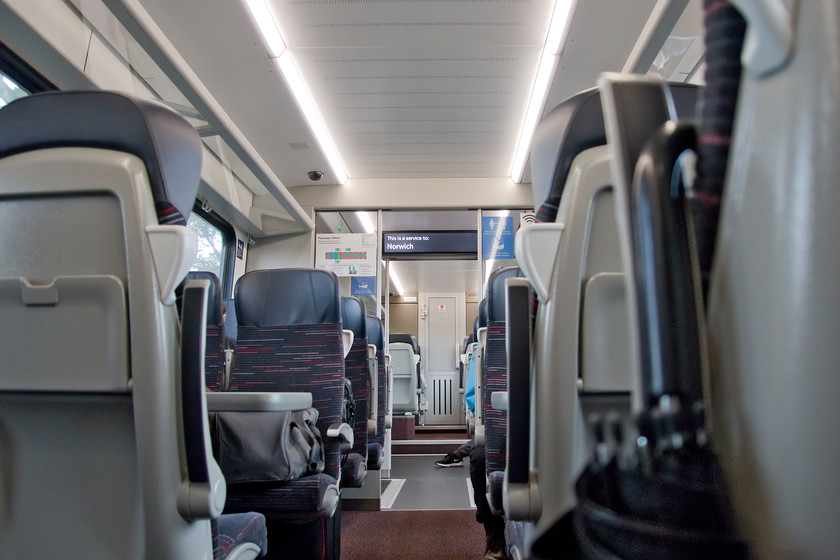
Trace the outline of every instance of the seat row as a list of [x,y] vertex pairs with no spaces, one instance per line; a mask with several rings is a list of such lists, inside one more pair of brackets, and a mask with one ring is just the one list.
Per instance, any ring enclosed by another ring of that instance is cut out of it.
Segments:
[[[320,557],[319,550],[329,550],[327,557],[337,557],[340,545],[340,516],[337,512],[341,488],[360,488],[368,470],[378,470],[382,467],[386,419],[386,368],[389,360],[384,353],[383,326],[378,318],[366,315],[363,302],[353,297],[340,297],[337,277],[329,272],[311,269],[283,269],[250,271],[237,282],[234,298],[226,303],[235,309],[236,337],[228,369],[224,364],[225,319],[222,314],[218,279],[210,272],[190,272],[188,278],[208,278],[215,286],[210,302],[207,347],[205,370],[217,373],[206,378],[208,391],[222,392],[258,391],[276,393],[304,392],[312,395],[312,404],[318,412],[317,428],[324,437],[325,464],[322,472],[290,481],[271,483],[242,479],[228,486],[228,509],[233,511],[254,509],[269,518],[269,534],[277,533],[284,542],[284,532],[292,531],[295,537],[288,552],[303,557]],[[223,448],[241,454],[245,435],[216,433],[216,449]],[[270,435],[260,431],[259,417],[254,424],[245,414],[243,432],[254,432],[261,440]],[[309,535],[310,549],[301,543],[302,535]],[[338,445],[331,441],[337,435]]]
[[[226,360],[224,324],[217,279],[196,273],[183,281],[196,254],[197,240],[185,223],[196,196],[201,168],[201,141],[192,126],[163,105],[108,92],[62,92],[22,98],[0,110],[0,206],[8,239],[17,239],[0,255],[0,307],[6,329],[0,343],[0,557],[251,559],[270,551],[271,556],[320,557],[339,554],[340,487],[362,484],[366,470],[382,466],[387,396],[385,341],[381,321],[366,315],[360,300],[340,298],[337,279],[329,272],[309,270],[255,271],[240,278],[233,307],[238,321],[233,361]],[[251,436],[274,423],[259,420],[314,409],[312,430],[322,436],[323,465],[310,475],[283,482],[226,477],[221,470],[247,441],[224,440],[220,435],[241,420]],[[345,378],[356,405],[353,426],[343,423]]]
[[[836,324],[835,298],[826,283],[837,267],[825,260],[831,249],[822,241],[837,222],[818,218],[836,210],[838,199],[823,188],[837,167],[826,151],[840,140],[840,111],[828,100],[838,72],[815,72],[815,63],[835,58],[836,37],[825,37],[820,18],[837,19],[830,1],[801,7],[787,25],[801,30],[784,57],[767,35],[759,39],[763,7],[744,11],[756,35],[741,54],[745,21],[738,9],[724,2],[707,8],[708,75],[706,89],[633,76],[602,75],[598,87],[571,97],[548,114],[538,128],[531,155],[535,208],[540,224],[522,227],[516,238],[516,256],[525,278],[488,281],[487,302],[501,289],[506,303],[505,330],[507,379],[500,383],[490,355],[492,318],[486,334],[483,408],[490,502],[508,520],[508,544],[513,558],[830,558],[840,546],[824,512],[837,512],[837,478],[825,467],[839,452],[825,428],[837,386],[837,354],[818,344],[820,329]],[[771,129],[781,100],[796,118],[824,132],[821,142],[789,141],[805,130]],[[506,433],[506,462],[490,467],[493,458],[503,458],[496,441]],[[790,203],[814,210],[814,216],[783,211]],[[502,477],[501,509],[493,489]],[[795,281],[808,276],[808,289]]]

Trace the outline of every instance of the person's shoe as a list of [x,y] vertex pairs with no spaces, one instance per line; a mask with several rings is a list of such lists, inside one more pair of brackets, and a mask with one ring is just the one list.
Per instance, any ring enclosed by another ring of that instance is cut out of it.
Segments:
[[504,524],[495,524],[491,527],[485,524],[486,542],[486,547],[484,560],[510,560],[507,552],[507,548],[504,531],[505,531]]
[[454,467],[459,467],[463,466],[463,459],[454,455],[453,453],[448,454],[438,461],[434,462],[436,466],[445,468]]

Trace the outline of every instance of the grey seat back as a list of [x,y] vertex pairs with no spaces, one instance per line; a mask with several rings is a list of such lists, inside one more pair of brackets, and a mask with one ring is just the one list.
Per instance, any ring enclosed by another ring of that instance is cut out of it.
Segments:
[[[611,157],[606,145],[605,129],[599,94],[596,90],[589,90],[571,98],[552,111],[539,126],[532,155],[532,172],[536,191],[548,193],[548,202],[559,197],[555,221],[562,225],[551,274],[537,312],[534,340],[534,410],[531,421],[535,435],[533,468],[540,472],[552,472],[551,476],[540,476],[541,512],[532,535],[546,531],[574,505],[572,482],[587,458],[590,445],[584,419],[590,412],[615,408],[629,413],[629,391],[632,385],[629,365],[631,358],[627,327],[629,321],[625,285],[625,265],[622,256],[611,167]],[[516,255],[528,275],[533,271],[534,254]],[[696,95],[696,88],[691,86],[679,102],[685,111],[690,111],[692,94]],[[516,517],[535,520],[537,512],[514,511]],[[550,204],[540,212],[549,219]],[[568,130],[578,126],[590,128],[582,131]]]
[[417,414],[420,410],[420,389],[419,364],[420,360],[419,347],[415,345],[417,339],[411,335],[401,334],[390,334],[388,347],[393,371],[393,385],[392,389],[393,409],[394,414]]
[[[789,49],[759,41],[743,70],[723,200],[716,252],[708,296],[708,328],[714,436],[733,497],[739,528],[761,558],[831,558],[840,550],[836,520],[840,518],[840,485],[835,467],[840,461],[840,440],[836,432],[840,417],[837,398],[840,393],[840,353],[837,349],[837,333],[840,328],[840,300],[837,289],[840,261],[837,257],[840,161],[840,106],[837,101],[840,78],[840,52],[836,30],[840,24],[840,11],[835,0],[800,2],[782,25],[791,32]],[[773,47],[781,48],[771,73],[759,67]],[[747,20],[748,43],[754,22]]]
[[[151,559],[207,558],[211,544],[211,524],[177,498],[192,487],[188,480],[181,405],[176,387],[180,382],[179,327],[174,290],[194,258],[195,238],[182,225],[195,199],[201,164],[200,138],[187,122],[162,105],[105,92],[64,92],[21,99],[0,110],[0,247],[0,316],[5,326],[0,342],[0,472],[0,557]],[[219,471],[212,460],[202,468]],[[180,251],[188,257],[165,260]]]

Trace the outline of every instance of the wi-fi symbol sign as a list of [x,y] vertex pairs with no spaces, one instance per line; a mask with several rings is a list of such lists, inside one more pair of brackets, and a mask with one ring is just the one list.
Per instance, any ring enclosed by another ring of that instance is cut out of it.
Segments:
[[523,211],[520,215],[520,226],[526,224],[532,224],[536,222],[536,217],[535,212],[529,211]]

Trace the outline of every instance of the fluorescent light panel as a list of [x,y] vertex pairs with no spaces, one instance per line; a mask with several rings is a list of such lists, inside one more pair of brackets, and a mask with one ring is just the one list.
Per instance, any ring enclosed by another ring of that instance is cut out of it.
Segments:
[[403,287],[394,267],[394,263],[391,261],[389,268],[391,283],[392,287],[396,288],[396,295],[402,295],[404,291]]
[[245,0],[246,5],[255,21],[271,56],[283,75],[309,127],[316,139],[337,183],[341,185],[347,181],[348,175],[333,141],[294,61],[290,52],[285,43],[265,0]]
[[271,14],[265,0],[244,0],[262,36],[272,58],[277,58],[286,50],[286,46],[283,40],[275,20]]
[[514,155],[510,176],[513,182],[520,183],[524,174],[534,133],[540,118],[548,96],[556,63],[562,51],[567,38],[571,20],[577,0],[556,0],[554,9],[528,105],[528,107]]

